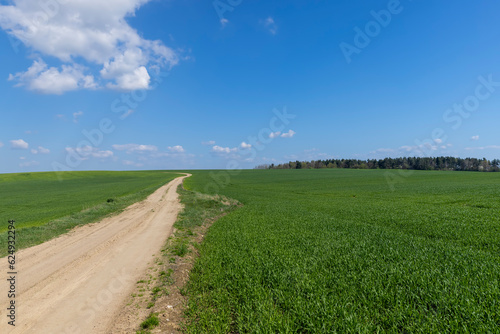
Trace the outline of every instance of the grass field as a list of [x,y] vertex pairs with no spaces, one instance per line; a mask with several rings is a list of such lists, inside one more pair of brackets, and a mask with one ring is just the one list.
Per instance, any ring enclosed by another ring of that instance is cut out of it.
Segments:
[[[194,333],[372,333],[378,332],[411,333],[461,332],[478,333],[499,333],[500,324],[500,173],[448,172],[414,172],[391,191],[382,170],[257,170],[244,172],[231,177],[226,187],[221,187],[220,194],[239,200],[245,206],[219,220],[211,227],[200,249],[201,256],[192,271],[188,291],[190,298],[187,322],[188,331]],[[194,172],[185,182],[186,189],[202,192],[211,181],[208,172]]]
[[143,172],[69,172],[63,174],[63,180],[59,181],[55,173],[0,174],[0,197],[2,204],[0,208],[0,256],[6,255],[7,250],[6,241],[8,220],[12,219],[16,220],[16,245],[18,249],[34,245],[42,242],[67,231],[75,226],[96,221],[106,215],[120,210],[133,203],[145,198],[156,189],[179,175],[160,171],[145,171]]

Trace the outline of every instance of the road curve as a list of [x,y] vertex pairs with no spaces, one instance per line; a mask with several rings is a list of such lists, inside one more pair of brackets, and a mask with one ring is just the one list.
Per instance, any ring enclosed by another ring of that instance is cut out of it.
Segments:
[[[158,189],[145,200],[131,205],[118,215],[104,219],[100,222],[76,228],[70,232],[40,245],[20,251],[16,254],[17,269],[16,296],[16,318],[15,327],[8,325],[8,308],[10,300],[7,295],[9,288],[8,281],[4,278],[0,284],[0,333],[64,333],[79,334],[112,332],[113,320],[133,288],[138,278],[147,268],[154,254],[158,253],[171,233],[173,225],[181,208],[176,189],[188,175],[174,180]],[[7,258],[1,258],[0,263],[7,270]]]

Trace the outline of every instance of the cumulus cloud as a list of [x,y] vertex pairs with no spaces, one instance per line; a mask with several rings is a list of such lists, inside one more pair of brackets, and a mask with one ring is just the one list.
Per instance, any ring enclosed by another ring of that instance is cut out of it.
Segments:
[[27,149],[29,148],[29,144],[22,139],[17,139],[19,140],[12,140],[10,141],[12,150],[13,149]]
[[184,153],[185,151],[185,150],[182,146],[178,145],[172,147],[168,147],[168,149],[170,152],[177,153]]
[[435,140],[433,145],[430,141],[419,145],[405,145],[395,149],[389,148],[380,148],[376,150],[368,152],[372,155],[382,155],[386,157],[389,156],[396,157],[413,155],[418,156],[429,156],[436,153],[439,149],[444,150],[452,147],[452,144],[448,144],[438,145],[444,142],[441,140]]
[[409,146],[408,145],[402,146],[400,147],[400,151],[411,152],[424,152],[435,151],[439,148],[438,147],[437,145],[433,145],[429,143],[425,143],[425,144]]
[[322,152],[317,148],[313,148],[309,149],[306,149],[301,152],[297,154],[285,155],[284,158],[291,161],[294,160],[301,160],[299,161],[308,160],[317,160],[330,158],[335,157],[331,154],[330,154]]
[[145,165],[142,163],[137,163],[133,161],[129,160],[123,160],[122,163],[127,166],[143,167]]
[[49,154],[50,152],[50,150],[41,146],[37,146],[39,147],[36,149],[31,149],[31,153],[34,154]]
[[36,166],[40,164],[38,161],[31,161],[27,162],[23,162],[19,164],[19,167],[29,167]]
[[290,154],[292,155],[286,155],[283,157],[287,160],[291,160],[290,161],[294,160],[298,160],[299,158],[299,156],[294,154]]
[[281,134],[281,132],[277,131],[279,132],[273,132],[269,134],[269,138],[273,138],[271,139],[279,137]]
[[479,140],[479,135],[474,135],[476,136],[472,136],[471,139],[471,140],[475,141]]
[[223,29],[229,22],[227,19],[223,18],[221,20],[220,18],[220,22]]
[[245,143],[247,142],[242,142],[240,145],[241,148],[244,149],[248,149],[252,147],[252,145],[250,144]]
[[487,150],[491,149],[495,150],[496,149],[500,149],[500,145],[489,145],[491,146],[477,147],[466,147],[465,150]]
[[128,117],[135,112],[135,111],[131,109],[130,108],[127,112],[120,116],[120,120],[121,118],[122,120]]
[[157,146],[151,145],[130,144],[126,144],[122,145],[112,145],[112,148],[119,151],[125,151],[130,154],[130,153],[134,153],[139,152],[137,153],[148,152],[153,152],[158,150]]
[[217,146],[213,146],[211,151],[215,153],[232,153],[237,152],[238,149],[236,148],[223,147],[219,146],[215,145]]
[[87,145],[87,146],[80,147],[74,148],[68,147],[65,149],[68,154],[76,154],[83,160],[85,160],[91,157],[95,158],[99,158],[103,159],[112,157],[114,154],[112,151],[108,150],[99,150],[98,148]]
[[67,91],[79,89],[93,89],[102,87],[123,90],[147,89],[151,87],[151,71],[157,71],[161,68],[170,68],[178,63],[177,53],[159,41],[147,40],[128,24],[126,18],[134,15],[137,9],[151,0],[95,0],[51,1],[11,0],[8,5],[0,5],[0,27],[39,55],[58,58],[62,64],[58,67],[49,67],[41,58],[34,61],[32,66],[27,70],[10,76],[19,85],[44,94],[61,94]]
[[[306,160],[316,160],[328,158],[333,156],[332,155],[322,152],[319,149],[315,148],[311,148],[313,149],[308,149],[304,150],[300,157],[305,157],[305,159]],[[305,160],[303,158],[300,159],[303,160]]]
[[292,138],[296,133],[295,131],[291,130],[290,130],[286,133],[281,134],[281,137],[284,138]]
[[66,92],[84,88],[89,89],[93,89],[97,86],[92,75],[87,75],[83,73],[84,67],[77,64],[67,65],[62,65],[61,69],[50,67],[41,59],[37,59],[27,71],[9,75],[9,81],[17,81],[16,87],[25,86],[29,89],[44,94],[51,94],[60,95]]
[[206,142],[202,142],[202,145],[206,146],[210,146],[215,145],[216,142],[212,140]]
[[83,112],[81,111],[77,111],[79,112],[74,112],[73,115],[73,121],[74,123],[78,123],[79,117],[83,115]]
[[269,17],[262,21],[261,20],[262,25],[273,35],[276,35],[277,31],[277,26],[273,18],[271,17]]
[[380,148],[376,150],[370,152],[370,154],[376,154],[383,153],[381,154],[385,153],[390,154],[397,152],[395,149],[385,148]]

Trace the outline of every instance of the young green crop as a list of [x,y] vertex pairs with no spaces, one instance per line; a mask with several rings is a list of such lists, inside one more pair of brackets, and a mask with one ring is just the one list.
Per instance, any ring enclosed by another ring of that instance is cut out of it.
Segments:
[[[500,174],[461,172],[411,172],[391,192],[384,170],[267,170],[261,171],[243,171],[223,187],[219,184],[221,194],[241,201],[245,206],[218,221],[211,228],[200,250],[201,255],[192,272],[189,285],[188,331],[192,333],[359,333],[388,332],[401,333],[474,332],[498,332],[500,325]],[[187,188],[201,192],[212,181],[208,172],[197,172],[184,182]]]

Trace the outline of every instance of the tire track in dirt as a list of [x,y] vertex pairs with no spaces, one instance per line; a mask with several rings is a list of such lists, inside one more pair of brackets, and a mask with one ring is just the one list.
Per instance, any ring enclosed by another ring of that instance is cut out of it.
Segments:
[[[7,308],[9,302],[7,298],[8,282],[4,279],[0,285],[0,333],[107,333],[112,331],[114,318],[119,314],[121,307],[132,290],[138,278],[147,268],[154,255],[160,251],[171,232],[181,207],[176,190],[187,175],[174,180],[158,189],[145,200],[130,206],[118,215],[104,219],[100,222],[76,228],[70,232],[40,245],[19,251],[16,255],[17,264],[16,327],[8,325]],[[1,258],[0,263],[7,264],[7,258]]]

